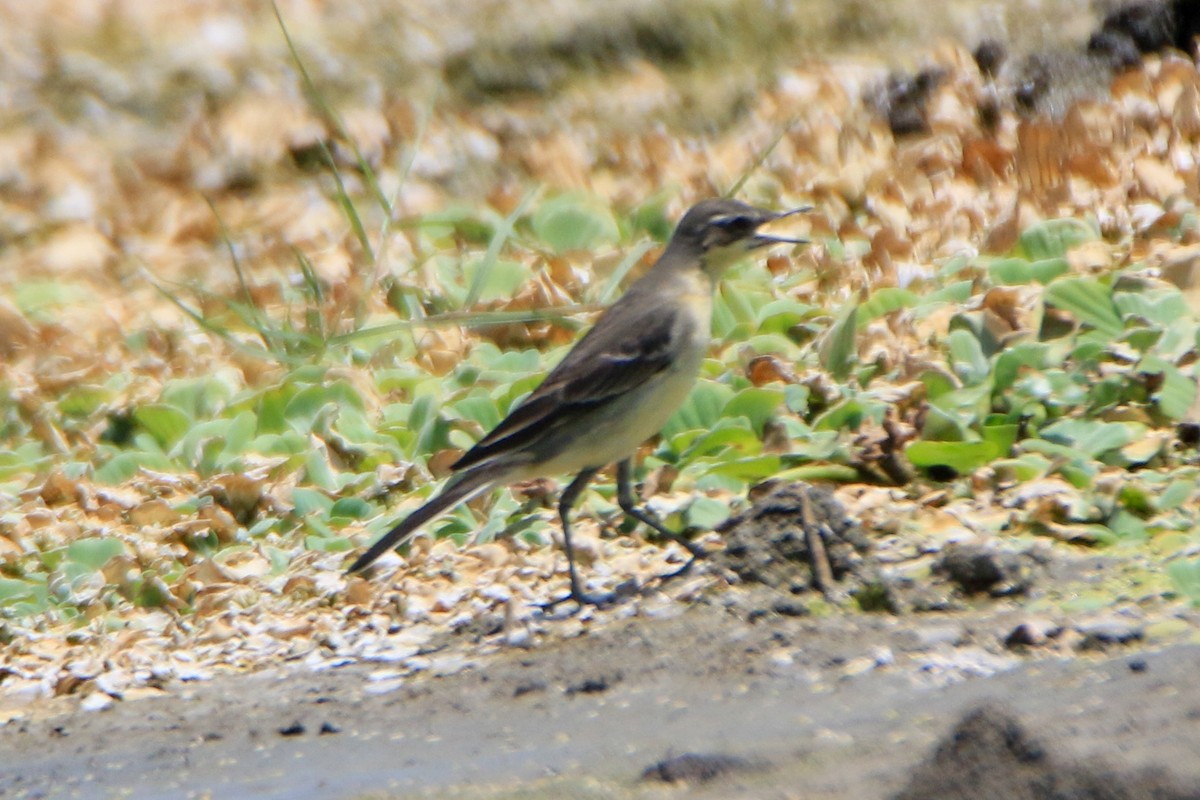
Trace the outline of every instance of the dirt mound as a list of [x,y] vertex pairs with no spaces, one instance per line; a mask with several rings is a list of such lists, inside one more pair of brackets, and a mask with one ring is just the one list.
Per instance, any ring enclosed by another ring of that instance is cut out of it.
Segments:
[[832,590],[835,581],[853,588],[865,582],[870,544],[864,531],[851,519],[829,489],[802,483],[768,486],[746,511],[730,519],[720,528],[726,540],[726,549],[710,558],[713,565],[734,574],[743,582],[761,584],[786,593],[799,594],[809,589]]
[[1151,800],[1180,800],[1200,798],[1200,793],[1181,791],[1160,773],[1146,771],[1124,774],[1070,761],[1052,753],[1005,710],[992,706],[984,706],[968,712],[940,743],[932,756],[915,770],[908,785],[892,800]]
[[995,541],[981,540],[947,543],[928,560],[928,573],[916,580],[912,570],[874,552],[869,535],[845,510],[830,489],[800,483],[765,485],[749,509],[727,521],[721,528],[727,547],[710,558],[711,565],[742,584],[756,586],[754,603],[767,599],[766,608],[789,615],[807,614],[807,606],[796,597],[811,591],[820,591],[826,599],[841,605],[850,600],[863,610],[897,613],[961,610],[966,599],[976,596],[998,598],[1028,595],[1045,575],[1049,555],[1037,546],[1024,551],[1010,549]]

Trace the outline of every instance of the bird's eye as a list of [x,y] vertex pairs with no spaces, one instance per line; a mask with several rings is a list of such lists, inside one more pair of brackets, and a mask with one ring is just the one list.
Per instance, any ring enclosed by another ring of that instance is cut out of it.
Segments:
[[715,221],[717,225],[732,232],[738,232],[747,230],[754,227],[754,221],[750,218],[744,215],[730,215],[719,219]]
[[753,235],[759,223],[754,217],[743,214],[728,214],[711,219],[708,228],[703,237],[703,245],[706,250],[719,247],[727,247],[738,241],[746,240]]

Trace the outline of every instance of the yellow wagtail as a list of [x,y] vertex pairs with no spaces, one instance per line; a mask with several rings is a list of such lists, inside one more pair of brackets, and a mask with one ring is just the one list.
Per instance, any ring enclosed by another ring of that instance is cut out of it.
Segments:
[[362,570],[390,549],[400,546],[422,525],[456,505],[494,487],[554,474],[573,473],[577,475],[562,493],[559,506],[571,591],[564,599],[597,606],[612,601],[613,596],[587,594],[578,578],[568,513],[592,477],[605,466],[616,461],[619,505],[625,513],[688,548],[694,557],[704,554],[701,548],[672,531],[634,503],[631,456],[644,441],[658,432],[687,396],[697,378],[710,341],[712,298],[716,280],[728,266],[748,252],[770,245],[806,241],[758,233],[764,224],[808,208],[776,213],[728,199],[710,199],[697,203],[684,215],[661,257],[596,323],[532,393],[512,409],[508,416],[451,467],[457,472],[438,494],[386,533],[352,564],[350,572]]

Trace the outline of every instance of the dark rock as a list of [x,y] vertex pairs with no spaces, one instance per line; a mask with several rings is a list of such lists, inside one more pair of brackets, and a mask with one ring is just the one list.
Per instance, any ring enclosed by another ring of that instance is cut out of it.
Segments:
[[1192,0],[1177,0],[1172,4],[1174,19],[1174,46],[1180,50],[1193,56],[1196,54],[1196,37],[1200,35],[1200,4]]
[[988,38],[981,41],[971,53],[981,73],[989,77],[995,77],[1007,56],[1007,49],[1003,43],[996,39]]
[[1182,421],[1177,427],[1177,435],[1180,443],[1186,447],[1195,448],[1200,445],[1200,422],[1192,421]]
[[1074,627],[1083,637],[1079,647],[1083,650],[1103,649],[1108,646],[1125,644],[1142,639],[1144,635],[1144,626],[1140,621],[1113,615],[1077,623]]
[[1175,17],[1173,5],[1165,2],[1150,1],[1129,3],[1116,8],[1105,17],[1100,31],[1122,34],[1128,37],[1142,53],[1153,53],[1175,44]]
[[289,725],[279,728],[278,731],[279,735],[285,737],[291,737],[301,735],[305,732],[306,728],[301,722],[295,721]]
[[1059,636],[1062,631],[1062,626],[1046,619],[1032,618],[1021,622],[1008,634],[1004,641],[1007,648],[1022,647],[1034,647],[1043,645],[1050,639]]
[[986,593],[994,597],[1024,594],[1031,585],[1030,569],[1019,554],[975,544],[950,544],[933,568],[958,585],[965,594]]
[[1093,34],[1089,39],[1087,46],[1088,53],[1104,60],[1117,69],[1126,69],[1141,65],[1142,55],[1134,41],[1127,35],[1111,31],[1100,30]]
[[705,783],[732,772],[748,770],[753,766],[751,762],[739,757],[722,754],[708,754],[687,753],[662,760],[646,768],[641,775],[642,781],[657,781],[667,783]]
[[901,73],[893,73],[884,84],[868,93],[868,98],[880,114],[886,118],[894,135],[898,136],[927,132],[926,105],[932,92],[947,77],[948,71],[942,68],[929,68],[912,75]]
[[622,679],[622,675],[618,674],[589,677],[567,687],[564,693],[568,696],[573,696],[577,694],[592,694],[605,692]]
[[774,602],[771,610],[780,615],[785,616],[797,617],[808,616],[811,612],[807,605],[799,601],[784,599]]
[[544,691],[546,688],[546,683],[541,680],[530,680],[532,681],[523,682],[519,684],[514,688],[512,697],[516,698],[527,694]]

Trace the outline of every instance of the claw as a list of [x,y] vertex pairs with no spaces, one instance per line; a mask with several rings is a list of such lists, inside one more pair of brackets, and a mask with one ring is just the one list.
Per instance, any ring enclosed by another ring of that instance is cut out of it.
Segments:
[[560,605],[567,602],[575,602],[578,606],[571,614],[577,614],[589,605],[598,608],[604,608],[616,602],[618,596],[613,591],[598,595],[584,592],[580,590],[572,590],[572,592],[557,599],[538,604],[537,607],[545,613],[551,613]]

